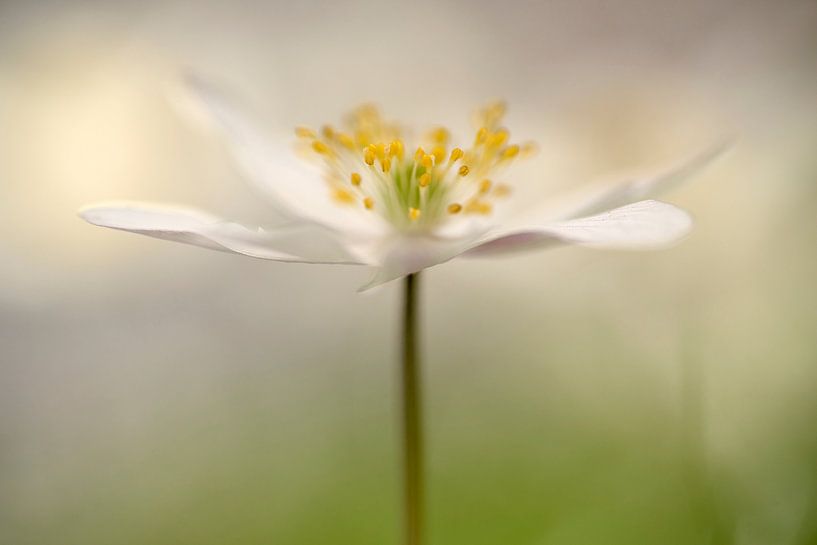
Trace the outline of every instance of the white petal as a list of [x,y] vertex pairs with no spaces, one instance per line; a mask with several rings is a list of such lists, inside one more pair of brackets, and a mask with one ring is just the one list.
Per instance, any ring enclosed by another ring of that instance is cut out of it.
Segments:
[[474,244],[475,238],[446,239],[437,237],[416,235],[398,235],[383,244],[379,250],[379,265],[370,280],[358,290],[364,291],[402,277],[445,262],[455,257]]
[[199,77],[190,75],[186,80],[187,86],[215,123],[225,133],[231,153],[247,178],[267,193],[280,212],[294,219],[305,218],[330,227],[336,230],[368,235],[381,233],[383,228],[376,215],[363,212],[363,207],[341,206],[331,198],[331,194],[319,171],[296,157],[292,141],[259,129],[227,96],[213,85]]
[[724,153],[731,148],[733,140],[724,140],[669,169],[650,177],[636,179],[613,185],[606,184],[583,189],[552,202],[543,207],[520,214],[509,222],[515,225],[529,223],[531,219],[547,218],[554,221],[588,216],[623,205],[641,200],[654,198],[676,187],[689,180],[708,166]]
[[625,249],[653,249],[669,245],[686,235],[691,230],[692,220],[686,212],[671,205],[659,201],[647,200],[628,205],[593,216],[572,220],[513,228],[493,233],[481,240],[464,254],[468,256],[484,256],[501,254],[560,244],[574,244],[602,248]]
[[80,211],[80,216],[91,224],[133,232],[153,237],[264,259],[289,262],[360,264],[360,260],[350,253],[327,231],[317,226],[307,224],[297,225],[274,231],[250,230],[239,224],[228,222],[198,211],[175,208],[144,207],[135,203],[122,203],[86,207]]

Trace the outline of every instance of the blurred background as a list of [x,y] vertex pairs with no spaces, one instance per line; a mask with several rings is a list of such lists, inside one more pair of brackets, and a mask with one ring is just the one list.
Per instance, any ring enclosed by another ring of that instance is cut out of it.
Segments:
[[208,73],[246,99],[270,127],[319,126],[364,101],[376,101],[392,116],[422,127],[434,122],[464,124],[473,108],[499,96],[510,102],[509,127],[519,139],[535,139],[542,150],[516,184],[543,196],[664,166],[735,133],[737,146],[691,184],[665,197],[695,215],[696,231],[670,252],[610,253],[571,248],[494,261],[455,261],[424,274],[423,319],[430,484],[430,543],[439,545],[676,544],[804,545],[817,543],[817,286],[817,3],[811,0],[465,2],[53,1],[1,0],[0,5],[0,542],[4,545],[234,544],[394,544],[399,526],[397,384],[398,284],[364,296],[355,291],[368,275],[362,269],[267,263],[92,227],[75,217],[77,208],[94,201],[124,199],[188,204],[249,223],[275,223],[263,199],[238,176],[221,141],[178,114],[167,92],[183,68]]

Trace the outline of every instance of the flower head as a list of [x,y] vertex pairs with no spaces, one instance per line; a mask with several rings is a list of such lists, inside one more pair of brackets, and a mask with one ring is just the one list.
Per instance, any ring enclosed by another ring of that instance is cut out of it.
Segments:
[[398,232],[418,234],[429,233],[455,220],[458,215],[491,215],[495,201],[507,197],[511,191],[509,185],[495,181],[514,160],[530,155],[536,147],[532,143],[516,144],[511,142],[508,130],[500,125],[506,107],[501,103],[494,103],[479,112],[477,130],[468,146],[458,147],[451,144],[451,132],[441,126],[430,131],[422,143],[410,149],[398,125],[386,122],[375,106],[363,105],[350,114],[342,131],[328,125],[317,131],[302,126],[296,129],[304,154],[322,164],[329,191],[340,206],[358,207],[378,216]]
[[287,141],[261,132],[212,85],[191,77],[189,87],[213,120],[224,130],[234,157],[248,179],[268,193],[271,205],[291,220],[286,225],[271,229],[251,229],[195,211],[146,207],[127,203],[86,207],[80,216],[94,224],[265,259],[281,261],[370,265],[376,272],[363,290],[460,256],[484,256],[562,244],[620,248],[653,248],[667,245],[686,235],[692,225],[688,214],[669,204],[647,199],[689,177],[721,153],[726,145],[717,146],[658,176],[591,191],[557,213],[553,207],[516,202],[510,165],[535,153],[535,144],[514,141],[503,123],[505,104],[494,103],[478,111],[474,132],[467,142],[455,142],[448,130],[438,126],[416,142],[409,139],[399,125],[386,121],[375,107],[368,105],[356,109],[338,129],[328,125],[318,130],[302,127],[295,129],[296,155]]

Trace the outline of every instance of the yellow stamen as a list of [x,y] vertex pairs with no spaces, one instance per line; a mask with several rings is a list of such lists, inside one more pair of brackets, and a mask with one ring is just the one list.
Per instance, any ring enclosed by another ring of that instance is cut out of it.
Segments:
[[355,202],[355,198],[352,193],[342,188],[335,188],[333,193],[333,197],[338,201],[345,204],[349,204]]
[[379,143],[371,146],[369,147],[373,147],[376,154],[378,158],[382,160],[385,156],[385,146],[383,143]]
[[359,130],[355,132],[355,139],[360,147],[364,147],[368,146],[371,140],[371,135],[367,131]]
[[404,146],[402,140],[396,139],[390,144],[389,149],[389,153],[391,156],[395,156],[402,160],[404,152]]
[[492,116],[498,119],[504,116],[506,112],[506,104],[502,100],[498,100],[489,105],[487,113]]
[[534,155],[538,152],[538,148],[536,144],[532,142],[527,142],[522,145],[521,149],[521,153],[522,157],[526,158],[530,157]]
[[449,137],[449,133],[445,128],[439,127],[432,132],[431,136],[433,141],[438,144],[445,144]]
[[470,202],[466,206],[466,212],[479,214],[484,215],[490,214],[492,210],[491,204],[483,201],[475,200]]
[[339,133],[337,136],[340,143],[345,147],[350,150],[355,150],[355,142],[353,137],[348,134],[344,133]]
[[[413,231],[412,222],[418,221],[416,227],[433,229],[450,214],[490,214],[500,198],[512,192],[508,185],[492,181],[497,171],[516,159],[534,154],[536,146],[529,142],[512,144],[508,130],[503,126],[504,104],[496,101],[477,112],[474,142],[461,147],[453,147],[451,132],[442,127],[435,127],[425,135],[424,147],[417,147],[413,155],[403,139],[401,127],[386,120],[375,107],[368,105],[358,108],[338,126],[324,125],[315,130],[301,125],[294,130],[299,140],[298,151],[309,151],[322,157],[312,157],[325,164],[329,195],[339,204],[350,204],[381,215],[398,227]],[[365,167],[361,162],[372,169],[367,176],[365,190],[363,186]],[[376,205],[380,200],[382,196],[383,206]],[[461,191],[468,196],[457,196]]]
[[513,145],[504,149],[502,154],[503,158],[508,159],[514,158],[518,155],[520,151],[520,147],[517,145]]
[[506,107],[503,101],[497,101],[490,104],[480,112],[480,117],[482,122],[486,127],[493,128],[499,123],[505,114]]
[[320,154],[324,155],[328,155],[330,151],[329,147],[324,143],[318,140],[312,141],[312,147],[314,151]]
[[507,140],[509,136],[508,132],[502,128],[501,130],[493,134],[488,138],[487,145],[490,147],[501,147]]
[[497,184],[493,191],[493,195],[500,198],[508,196],[511,192],[511,187],[506,184]]
[[485,127],[481,127],[477,132],[475,139],[475,145],[479,145],[485,142],[487,135],[488,131]]
[[435,160],[435,164],[440,164],[445,160],[446,154],[446,149],[442,146],[437,146],[432,150],[432,154]]

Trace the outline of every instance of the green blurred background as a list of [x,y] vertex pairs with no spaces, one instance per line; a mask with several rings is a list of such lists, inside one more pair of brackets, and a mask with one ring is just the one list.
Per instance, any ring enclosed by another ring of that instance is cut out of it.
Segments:
[[391,116],[419,125],[465,121],[473,108],[496,96],[508,99],[513,134],[538,141],[542,151],[524,171],[525,191],[541,196],[666,165],[730,133],[740,136],[736,147],[695,182],[667,197],[694,214],[698,227],[684,243],[668,252],[614,253],[567,249],[495,261],[457,261],[424,274],[423,317],[430,483],[430,543],[441,545],[701,545],[804,545],[817,543],[817,344],[815,338],[817,303],[817,3],[810,1],[572,2],[335,2],[185,1],[75,2],[3,0],[0,4],[0,539],[2,545],[239,544],[387,544],[398,537],[397,284],[365,296],[354,293],[367,274],[358,269],[264,263],[91,227],[75,217],[77,207],[110,198],[187,203],[248,222],[275,222],[264,202],[238,177],[220,141],[179,115],[167,97],[180,68],[192,68],[215,76],[244,95],[271,126],[320,125],[362,101],[377,100]]

